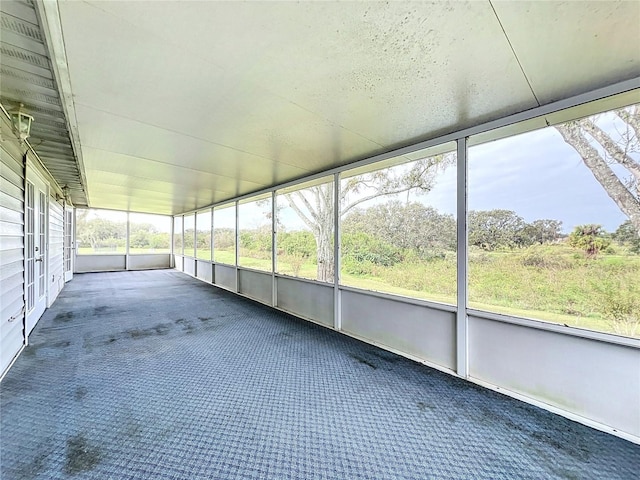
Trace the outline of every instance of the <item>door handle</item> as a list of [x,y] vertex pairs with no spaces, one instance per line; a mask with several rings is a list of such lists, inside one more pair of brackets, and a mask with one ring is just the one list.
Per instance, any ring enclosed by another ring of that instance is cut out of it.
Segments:
[[36,262],[42,262],[43,260],[43,256],[39,256],[41,257],[35,259]]

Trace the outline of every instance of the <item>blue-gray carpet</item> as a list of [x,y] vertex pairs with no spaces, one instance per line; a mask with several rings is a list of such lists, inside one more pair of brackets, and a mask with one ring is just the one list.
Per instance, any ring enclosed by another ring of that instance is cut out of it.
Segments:
[[258,305],[174,271],[78,274],[39,322],[26,349],[1,384],[1,479],[318,479],[585,478],[604,479],[635,478],[640,470],[640,447],[417,364],[332,331]]

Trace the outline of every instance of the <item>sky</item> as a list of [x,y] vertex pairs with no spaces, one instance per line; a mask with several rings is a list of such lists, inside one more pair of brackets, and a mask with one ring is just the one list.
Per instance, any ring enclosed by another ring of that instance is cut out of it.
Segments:
[[[528,222],[538,219],[554,219],[563,221],[563,232],[568,233],[577,225],[591,223],[599,224],[612,233],[627,218],[598,182],[577,152],[563,140],[560,134],[551,127],[469,148],[469,210],[505,209],[514,211]],[[445,212],[455,214],[455,195],[456,173],[454,168],[449,168],[439,179],[434,189],[418,200]],[[617,170],[620,175],[624,175],[624,170]]]

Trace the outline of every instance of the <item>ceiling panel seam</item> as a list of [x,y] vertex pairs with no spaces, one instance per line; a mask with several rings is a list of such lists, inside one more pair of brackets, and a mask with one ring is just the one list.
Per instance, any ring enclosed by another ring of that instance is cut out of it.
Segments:
[[[186,138],[191,138],[206,143],[235,151],[243,154],[250,155],[269,162],[273,164],[279,164],[284,165],[301,170],[304,172],[308,172],[308,170],[303,169],[296,165],[280,161],[276,161],[270,158],[235,147],[206,139],[193,135],[191,135],[154,124],[145,122],[123,115],[107,111],[85,104],[76,101],[77,105],[103,113],[151,127],[167,132],[182,136]],[[170,165],[176,165],[166,162],[158,162]],[[83,146],[89,146],[84,141]],[[156,161],[152,159],[145,159],[147,160]],[[136,157],[140,159],[145,157]],[[111,152],[110,150],[102,150]],[[99,149],[95,147],[89,147],[93,148]]]
[[537,105],[542,106],[537,96],[527,75],[519,58],[498,15],[491,0],[488,1],[496,18],[498,22],[508,44],[521,71],[534,98]]

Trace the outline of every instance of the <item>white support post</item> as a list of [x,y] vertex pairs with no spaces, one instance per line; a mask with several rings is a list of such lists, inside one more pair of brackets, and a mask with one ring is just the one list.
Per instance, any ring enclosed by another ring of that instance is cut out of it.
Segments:
[[272,210],[271,214],[272,218],[272,229],[271,227],[272,235],[272,306],[275,307],[277,306],[277,279],[275,275],[277,267],[277,218],[276,191],[274,190],[271,197],[272,201]]
[[194,248],[193,255],[194,261],[193,259],[194,265],[194,275],[197,279],[198,275],[198,271],[197,250],[197,237],[198,221],[197,216],[198,218],[198,211],[194,212],[194,233],[193,231],[194,239]]
[[125,270],[128,271],[130,266],[130,261],[129,257],[130,253],[129,254],[130,248],[130,214],[128,211],[127,213],[126,230],[125,253]]
[[340,277],[341,260],[340,257],[340,242],[341,238],[340,233],[340,228],[341,224],[340,219],[340,173],[334,173],[334,184],[333,188],[334,192],[334,326],[335,330],[340,331],[342,328],[341,306]]
[[210,260],[213,264],[213,259],[214,251],[213,253],[214,245],[214,230],[213,221],[214,223],[213,215],[214,209],[210,207]]
[[211,218],[210,226],[211,224],[210,231],[210,250],[211,272],[211,283],[214,284],[216,283],[215,274],[214,251],[214,209],[212,206],[210,210],[211,211],[210,220]]
[[456,368],[458,375],[464,378],[468,377],[468,319],[467,315],[468,299],[467,285],[468,253],[468,229],[467,222],[468,200],[468,172],[467,149],[467,137],[457,139],[457,303],[456,326]]
[[174,258],[175,252],[174,244],[175,228],[175,217],[171,216],[170,219],[171,219],[170,226],[170,268],[175,268],[175,256]]
[[236,286],[235,289],[236,293],[239,293],[239,271],[238,267],[239,263],[239,237],[240,239],[239,230],[239,201],[235,201],[235,272],[236,270],[235,281]]
[[[185,232],[184,225],[184,215],[182,215],[181,218],[181,244],[180,255],[184,256],[184,243],[185,245],[184,236],[184,230]],[[183,264],[183,272],[184,270],[184,262]]]

